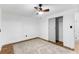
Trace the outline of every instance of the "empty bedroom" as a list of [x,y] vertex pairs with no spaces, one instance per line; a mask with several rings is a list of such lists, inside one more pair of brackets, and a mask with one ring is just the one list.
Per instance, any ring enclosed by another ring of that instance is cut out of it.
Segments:
[[78,18],[79,14],[79,4],[0,4],[0,54],[75,54],[79,53],[79,44],[78,40],[79,34],[79,25],[78,27],[79,20],[78,22],[79,16]]

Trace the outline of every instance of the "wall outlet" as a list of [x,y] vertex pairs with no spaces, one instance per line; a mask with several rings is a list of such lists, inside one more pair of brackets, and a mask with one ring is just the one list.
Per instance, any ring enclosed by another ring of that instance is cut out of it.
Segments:
[[27,38],[27,35],[26,36]]

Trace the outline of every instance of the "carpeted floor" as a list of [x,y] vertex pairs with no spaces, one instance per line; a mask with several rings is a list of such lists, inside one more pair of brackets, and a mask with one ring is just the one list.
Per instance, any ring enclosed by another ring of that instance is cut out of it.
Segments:
[[16,54],[69,54],[76,53],[74,51],[64,48],[60,46],[55,45],[49,42],[39,39],[34,39],[32,40],[31,40],[23,42],[16,44],[13,45],[15,55]]
[[75,52],[78,53],[79,53],[79,40],[75,40]]

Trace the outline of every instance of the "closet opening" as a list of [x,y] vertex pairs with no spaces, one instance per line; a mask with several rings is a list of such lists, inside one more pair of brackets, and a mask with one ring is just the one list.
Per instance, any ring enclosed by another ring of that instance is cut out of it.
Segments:
[[56,32],[55,31],[56,35],[56,37],[55,35],[56,39],[56,44],[62,46],[63,46],[63,16],[58,17],[55,18],[56,20],[55,19],[56,23],[55,21],[56,28],[55,26]]

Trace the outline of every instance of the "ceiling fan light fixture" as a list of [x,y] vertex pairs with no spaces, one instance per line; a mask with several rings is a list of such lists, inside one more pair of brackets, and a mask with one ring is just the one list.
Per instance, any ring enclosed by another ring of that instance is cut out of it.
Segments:
[[39,11],[38,14],[41,15],[45,12]]

